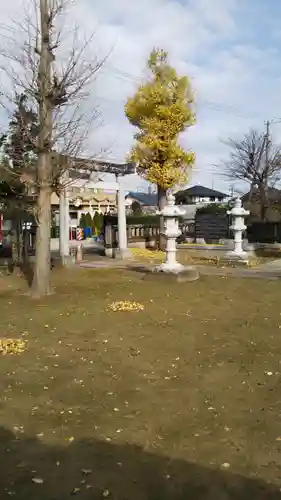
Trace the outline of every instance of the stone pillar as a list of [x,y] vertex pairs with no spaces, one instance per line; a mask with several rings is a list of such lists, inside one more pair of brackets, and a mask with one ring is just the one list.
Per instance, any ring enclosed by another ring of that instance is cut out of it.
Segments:
[[114,256],[113,239],[113,230],[112,225],[108,224],[105,224],[104,231],[104,246],[105,256],[112,258]]
[[67,186],[63,185],[60,192],[59,219],[60,229],[59,246],[61,262],[66,265],[69,259],[69,199],[67,190]]
[[123,183],[121,178],[119,175],[118,180],[118,233],[119,255],[122,260],[126,258],[131,254],[128,250],[127,239],[126,214],[125,195]]
[[79,244],[77,247],[76,258],[76,262],[81,262],[83,259],[83,248],[82,244]]

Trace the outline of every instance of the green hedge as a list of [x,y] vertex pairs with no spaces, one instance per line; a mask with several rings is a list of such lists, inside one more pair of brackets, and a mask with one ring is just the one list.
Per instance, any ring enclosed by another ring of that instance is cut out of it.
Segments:
[[196,214],[207,214],[218,215],[227,214],[225,213],[229,210],[229,206],[218,204],[212,203],[214,204],[209,204],[205,206],[201,207],[196,210]]

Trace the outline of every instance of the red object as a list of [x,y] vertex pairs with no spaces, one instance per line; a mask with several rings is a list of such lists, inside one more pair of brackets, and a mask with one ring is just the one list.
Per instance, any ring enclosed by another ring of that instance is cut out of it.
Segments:
[[83,240],[83,229],[79,228],[77,228],[76,231],[76,240],[80,241]]
[[76,239],[76,230],[72,228],[70,228],[69,231],[69,240],[71,240],[71,241]]

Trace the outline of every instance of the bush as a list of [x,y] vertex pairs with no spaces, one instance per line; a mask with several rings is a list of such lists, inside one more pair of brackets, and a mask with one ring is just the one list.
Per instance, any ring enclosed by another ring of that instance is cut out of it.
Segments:
[[93,219],[92,218],[91,214],[88,212],[87,214],[86,212],[85,219],[86,228],[92,228]]
[[104,222],[104,218],[103,214],[99,213],[96,211],[94,215],[92,223],[93,233],[94,235],[99,236],[101,234]]
[[134,216],[138,216],[142,215],[142,208],[139,202],[135,201],[134,201],[131,206],[131,210],[132,210]]
[[86,214],[82,213],[80,217],[79,223],[79,227],[82,229],[85,229],[87,227],[86,224]]
[[[138,225],[149,226],[158,227],[160,222],[160,216],[158,215],[129,215],[126,217],[127,225]],[[104,217],[104,221],[105,225],[110,225],[117,226],[118,224],[118,217],[115,215],[107,215],[105,216]]]
[[229,206],[215,203],[214,203],[201,207],[196,210],[196,214],[205,214],[220,215],[224,215],[229,210]]

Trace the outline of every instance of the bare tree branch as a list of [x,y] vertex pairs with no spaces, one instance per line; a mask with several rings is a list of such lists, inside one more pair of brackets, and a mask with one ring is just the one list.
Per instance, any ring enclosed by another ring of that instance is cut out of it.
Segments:
[[274,182],[281,177],[281,147],[277,145],[271,145],[269,153],[268,165],[265,161],[265,135],[260,133],[255,130],[252,130],[241,139],[229,139],[222,142],[230,148],[229,158],[221,162],[219,166],[223,175],[229,179],[240,180],[253,184],[257,184],[265,181],[269,183]]
[[250,192],[255,188],[259,190],[261,210],[261,218],[264,219],[266,210],[268,203],[268,188],[273,185],[281,179],[281,146],[275,145],[270,142],[267,150],[267,140],[266,135],[255,130],[250,130],[250,132],[240,139],[234,139],[230,138],[223,143],[229,147],[229,157],[218,166],[222,174],[228,179],[241,181],[249,183],[251,187]]
[[[108,56],[101,58],[93,57],[94,52],[94,33],[82,43],[77,26],[66,36],[60,27],[66,11],[71,4],[71,0],[49,0],[49,8],[46,23],[49,39],[49,53],[51,60],[51,79],[46,96],[52,109],[53,127],[50,149],[63,155],[78,156],[82,154],[84,144],[91,131],[101,124],[101,112],[97,104],[93,104],[93,85],[100,69]],[[5,76],[0,95],[0,103],[11,118],[16,98],[15,96],[23,93],[28,96],[34,110],[38,113],[40,101],[40,90],[38,86],[38,75],[40,56],[40,42],[42,35],[40,31],[38,0],[32,0],[26,4],[23,23],[14,22],[9,26],[1,26],[3,43],[0,52],[0,73]],[[58,168],[54,165],[53,177],[57,186]],[[38,155],[38,145],[35,138],[31,138],[34,142],[34,152]]]
[[[93,124],[99,123],[101,111],[90,105],[91,91],[97,75],[106,58],[93,57],[94,51],[94,34],[82,43],[77,28],[72,31],[72,42],[65,43],[60,26],[71,0],[33,0],[26,5],[23,22],[2,27],[2,42],[0,52],[0,68],[3,85],[0,102],[10,115],[10,124],[11,129],[3,139],[3,148],[6,154],[5,168],[10,169],[12,175],[18,175],[22,182],[35,186],[37,190],[37,219],[36,254],[32,292],[33,296],[41,296],[50,293],[50,236],[51,214],[51,195],[54,188],[59,188],[59,184],[65,170],[76,167],[72,159],[83,153],[83,144]],[[30,118],[25,115],[29,108],[36,118],[37,134],[30,125]],[[24,100],[25,107],[19,108],[13,124],[13,118],[19,97]]]

